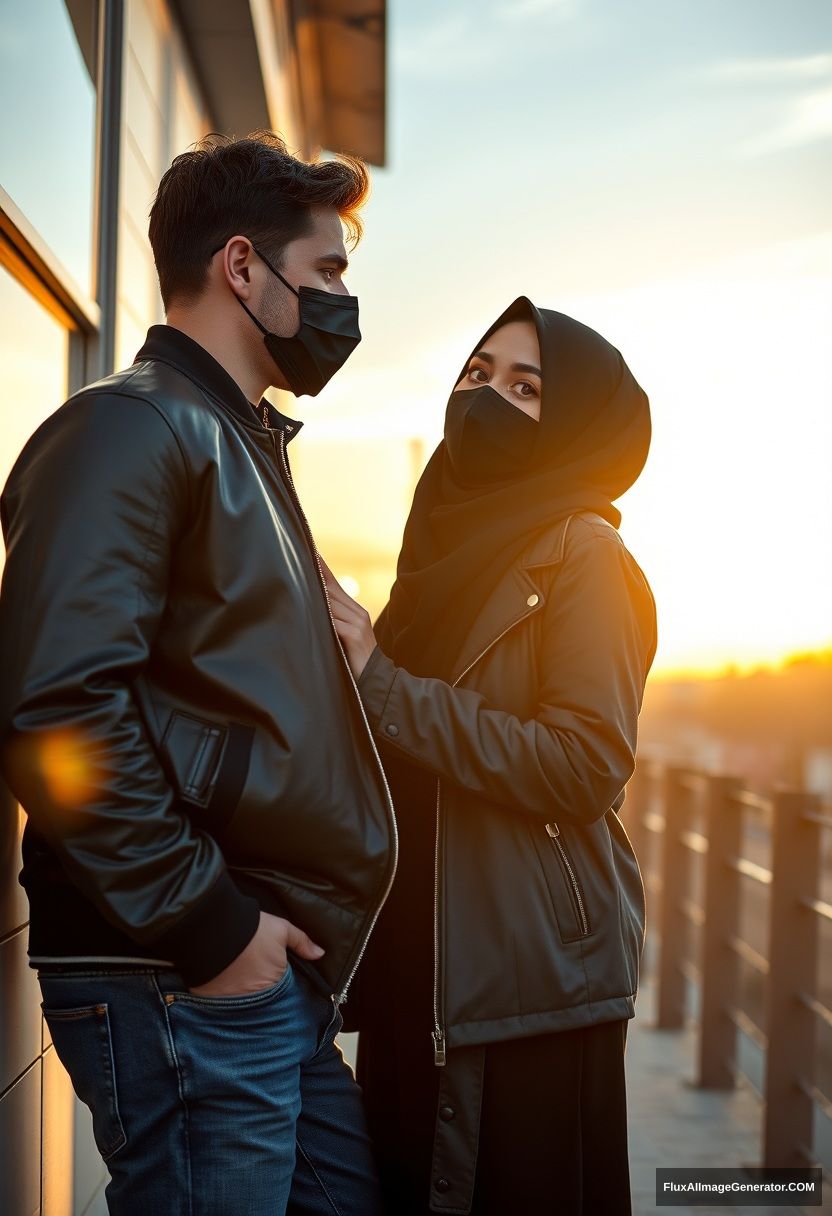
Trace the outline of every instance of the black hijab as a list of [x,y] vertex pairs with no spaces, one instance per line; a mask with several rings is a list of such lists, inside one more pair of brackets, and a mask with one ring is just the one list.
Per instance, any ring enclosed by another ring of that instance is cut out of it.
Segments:
[[[379,645],[398,665],[415,674],[449,679],[478,608],[535,534],[579,509],[595,510],[618,529],[622,515],[612,503],[634,483],[646,462],[651,436],[649,401],[616,348],[594,330],[561,312],[537,308],[522,295],[498,318],[473,349],[472,354],[505,322],[532,319],[537,332],[541,359],[541,410],[533,449],[520,475],[476,487],[464,485],[451,467],[445,439],[436,448],[417,483],[388,604],[375,629]],[[467,370],[470,355],[456,383]]]

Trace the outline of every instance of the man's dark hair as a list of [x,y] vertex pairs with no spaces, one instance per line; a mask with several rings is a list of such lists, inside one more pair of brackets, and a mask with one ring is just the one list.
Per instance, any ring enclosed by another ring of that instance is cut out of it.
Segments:
[[362,227],[358,212],[368,193],[369,179],[365,165],[358,158],[346,155],[311,163],[290,154],[283,139],[272,131],[258,130],[239,140],[213,132],[176,157],[161,179],[150,212],[149,236],[159,279],[161,295],[166,310],[173,300],[194,300],[203,291],[212,251],[236,233],[246,236],[280,267],[285,246],[311,230],[311,206],[335,207],[344,222],[353,245],[360,239]]

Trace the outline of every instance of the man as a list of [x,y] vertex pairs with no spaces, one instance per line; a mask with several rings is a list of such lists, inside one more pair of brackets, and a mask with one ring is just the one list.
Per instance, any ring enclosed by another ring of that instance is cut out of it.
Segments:
[[318,555],[293,485],[286,448],[301,426],[261,397],[269,384],[314,397],[359,341],[357,300],[347,294],[342,221],[357,240],[367,184],[366,168],[352,158],[309,164],[290,156],[278,136],[260,131],[241,141],[212,136],[175,159],[161,181],[150,215],[150,235],[168,324],[151,326],[133,365],[78,391],[32,435],[1,496],[8,556],[0,597],[1,724],[5,778],[27,812],[22,879],[31,907],[29,956],[40,977],[46,1022],[79,1096],[91,1107],[96,1141],[112,1176],[106,1194],[113,1213],[338,1213],[374,1216],[380,1205],[358,1086],[333,1041],[342,1024],[341,1005],[396,870],[396,827],[384,773],[333,624]]

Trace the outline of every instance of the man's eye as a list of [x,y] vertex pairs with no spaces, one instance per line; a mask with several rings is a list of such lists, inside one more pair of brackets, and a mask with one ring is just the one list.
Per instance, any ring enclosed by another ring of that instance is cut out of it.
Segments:
[[325,277],[325,281],[328,283],[332,282],[332,280],[335,274],[335,270],[331,268],[323,268],[322,273]]

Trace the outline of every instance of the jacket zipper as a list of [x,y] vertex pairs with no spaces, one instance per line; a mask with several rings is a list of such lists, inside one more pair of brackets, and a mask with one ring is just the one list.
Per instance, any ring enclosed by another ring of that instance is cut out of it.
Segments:
[[439,848],[440,840],[440,790],[441,782],[437,779],[435,830],[434,871],[434,984],[433,998],[434,1018],[434,1028],[432,1032],[435,1065],[443,1067],[446,1063],[446,1054],[443,1011],[440,1011],[439,988],[439,886],[440,864]]
[[546,830],[557,849],[568,874],[573,894],[573,901],[579,916],[583,935],[589,934],[589,926],[579,882],[564,845],[560,839],[559,826],[555,823],[546,823]]
[[[394,808],[387,780],[355,680],[335,624],[325,578],[316,544],[296,491],[285,453],[285,436],[283,430],[279,429],[279,449],[281,465],[285,472],[287,483],[300,516],[315,559],[334,635],[356,697],[361,714],[384,787],[392,831],[393,855],[393,864],[387,885],[380,902],[376,908],[355,960],[340,992],[331,994],[335,1004],[340,1005],[346,1001],[349,986],[366,949],[371,934],[383,906],[391,890],[397,866],[398,852],[398,834]],[[268,428],[268,413],[264,405],[264,423]],[[275,433],[271,430],[273,443]]]
[[[436,1066],[444,1066],[446,1062],[446,1039],[444,1021],[444,1011],[440,997],[439,905],[440,847],[441,817],[440,812],[440,799],[441,779],[437,779],[437,786],[434,867],[434,990],[433,995],[434,1027],[432,1034],[434,1049],[434,1062]],[[450,687],[456,687],[460,680],[471,671],[484,655],[514,627],[534,612],[527,612],[509,625],[483,649],[453,681]]]

